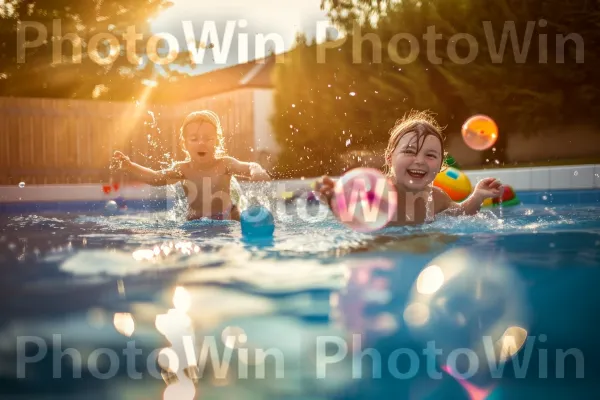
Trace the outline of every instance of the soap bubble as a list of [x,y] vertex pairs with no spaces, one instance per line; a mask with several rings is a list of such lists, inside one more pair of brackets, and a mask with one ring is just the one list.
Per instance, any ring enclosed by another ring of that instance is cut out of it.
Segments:
[[488,149],[494,145],[498,137],[498,128],[495,122],[490,118],[484,115],[475,115],[467,120],[462,127],[462,136],[465,143],[471,148],[475,150],[484,150]]
[[490,365],[499,366],[507,361],[518,352],[523,345],[527,336],[528,316],[524,287],[518,275],[513,268],[497,255],[481,255],[458,247],[446,252],[433,259],[421,272],[414,283],[403,313],[403,317],[413,336],[424,345],[431,342],[442,351],[437,360],[443,369],[454,371],[463,378],[472,378],[481,379],[488,376]]
[[378,170],[370,168],[356,168],[344,174],[336,183],[334,190],[335,194],[332,204],[332,210],[341,222],[353,229],[360,232],[371,232],[381,229],[394,219],[397,213],[397,194],[394,184]]
[[19,188],[24,188],[25,186],[25,182],[21,182],[18,184]]

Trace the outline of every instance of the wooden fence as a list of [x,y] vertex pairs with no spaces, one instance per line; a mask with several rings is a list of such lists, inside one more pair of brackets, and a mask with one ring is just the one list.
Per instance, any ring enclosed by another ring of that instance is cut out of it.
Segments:
[[[178,129],[185,115],[194,110],[211,109],[219,115],[224,129],[226,148],[230,155],[247,159],[252,157],[251,149],[254,141],[253,122],[253,94],[250,88],[174,105],[145,106],[141,104],[80,100],[24,98],[0,98],[0,185],[13,185],[22,181],[31,184],[76,183],[94,183],[105,182],[110,178],[109,164],[112,153],[118,149],[129,155],[134,161],[152,168],[159,168],[166,159],[165,153],[176,159],[182,158],[178,140]],[[148,111],[153,111],[158,125],[154,128],[146,124],[150,119]]]

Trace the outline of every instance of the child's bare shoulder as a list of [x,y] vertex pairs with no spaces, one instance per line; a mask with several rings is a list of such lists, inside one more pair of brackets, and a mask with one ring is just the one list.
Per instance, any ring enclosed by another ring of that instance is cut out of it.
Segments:
[[220,159],[223,163],[224,164],[229,166],[240,162],[239,160],[234,157],[228,156],[224,156],[220,157]]
[[161,171],[165,176],[175,179],[183,179],[185,176],[185,171],[189,168],[190,162],[188,161],[180,161],[172,163],[172,165],[165,169]]
[[224,156],[220,158],[220,159],[228,174],[230,174],[234,175],[239,172],[243,170],[247,163],[241,161],[234,157],[228,156]]

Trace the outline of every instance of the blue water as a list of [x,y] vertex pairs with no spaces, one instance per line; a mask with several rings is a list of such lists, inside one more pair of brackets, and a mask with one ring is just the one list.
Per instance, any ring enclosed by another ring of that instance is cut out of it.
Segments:
[[[0,253],[2,310],[0,314],[0,398],[178,399],[400,399],[437,399],[594,398],[599,389],[596,311],[600,305],[600,207],[593,205],[529,205],[484,210],[474,217],[442,218],[427,226],[386,229],[376,234],[361,234],[344,227],[329,214],[313,205],[303,219],[294,213],[278,216],[274,238],[263,240],[244,240],[238,222],[206,221],[183,222],[172,212],[131,211],[115,216],[76,212],[0,215]],[[209,362],[198,362],[195,375],[178,367],[168,374],[156,366],[156,352],[171,345],[181,363],[190,344],[197,361],[203,349],[221,359],[231,357],[221,370]],[[498,364],[505,369],[493,375],[481,346],[485,338],[497,342],[509,326],[525,334],[515,355]],[[466,390],[456,378],[441,369],[446,364],[466,374],[472,389]],[[282,355],[255,361],[257,349]],[[437,358],[423,354],[430,342],[440,353]],[[130,346],[140,353],[123,353]]]

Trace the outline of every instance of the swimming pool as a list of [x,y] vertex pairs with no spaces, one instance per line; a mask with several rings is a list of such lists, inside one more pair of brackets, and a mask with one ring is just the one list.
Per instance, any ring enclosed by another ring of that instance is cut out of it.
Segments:
[[[104,216],[101,202],[10,203],[2,208],[0,243],[3,306],[0,330],[0,390],[3,398],[152,399],[156,398],[349,399],[392,398],[429,399],[589,398],[599,390],[596,342],[599,332],[594,319],[600,300],[600,190],[541,190],[518,193],[524,205],[484,210],[474,218],[442,219],[423,227],[387,229],[376,235],[351,232],[318,206],[293,208],[279,218],[274,240],[253,241],[242,238],[237,222],[181,221],[168,207],[168,200],[123,198],[129,209],[116,216]],[[505,361],[490,373],[490,359],[504,355],[486,353],[500,343],[506,345]],[[469,379],[461,382],[457,371]],[[169,367],[169,374],[156,367]]]

